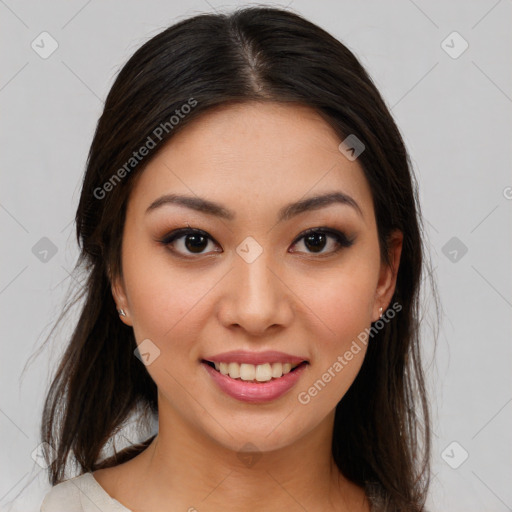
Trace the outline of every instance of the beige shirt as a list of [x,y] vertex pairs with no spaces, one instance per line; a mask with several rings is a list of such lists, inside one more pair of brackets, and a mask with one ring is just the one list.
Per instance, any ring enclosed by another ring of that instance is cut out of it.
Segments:
[[[45,497],[40,508],[40,512],[131,512],[132,511],[110,496],[105,490],[97,481],[90,472],[80,476],[72,478],[54,486]],[[374,494],[370,492],[370,487],[365,488],[370,499],[372,512],[386,512],[387,507],[379,505],[379,498]]]
[[46,495],[41,505],[40,512],[132,512],[119,502],[111,497],[96,480],[93,475],[89,472],[62,482],[53,487]]

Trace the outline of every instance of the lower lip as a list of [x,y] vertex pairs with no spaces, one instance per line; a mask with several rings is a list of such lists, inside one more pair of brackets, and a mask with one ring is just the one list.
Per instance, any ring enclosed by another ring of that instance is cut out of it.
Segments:
[[297,369],[286,374],[279,378],[264,382],[250,382],[232,378],[222,374],[206,363],[201,363],[220,389],[230,396],[240,401],[252,403],[263,403],[278,399],[293,387],[301,376],[307,364],[302,363]]

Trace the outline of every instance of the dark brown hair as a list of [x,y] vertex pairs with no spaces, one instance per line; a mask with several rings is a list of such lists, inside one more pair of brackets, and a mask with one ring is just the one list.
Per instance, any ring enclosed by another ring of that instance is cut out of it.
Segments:
[[[111,291],[111,277],[121,273],[121,243],[127,202],[136,178],[168,139],[211,108],[229,103],[253,101],[290,102],[314,108],[342,139],[354,134],[366,147],[358,159],[372,192],[382,260],[388,262],[388,237],[395,228],[405,235],[393,301],[401,306],[400,312],[372,335],[364,362],[353,384],[336,407],[332,452],[335,462],[346,477],[361,486],[372,484],[379,489],[388,511],[423,511],[430,479],[430,418],[419,344],[421,275],[426,265],[416,184],[409,157],[397,126],[373,82],[358,60],[342,43],[317,26],[291,11],[265,7],[248,7],[226,14],[202,14],[176,23],[141,45],[120,71],[108,95],[91,144],[76,219],[77,238],[81,251],[75,270],[85,272],[87,280],[67,309],[81,301],[78,321],[47,394],[42,417],[41,439],[55,449],[55,460],[47,451],[50,484],[55,485],[66,478],[65,467],[71,454],[81,473],[119,464],[139,454],[154,437],[100,461],[100,452],[140,405],[145,414],[157,416],[157,388],[143,364],[134,355],[136,344],[132,328],[120,322]],[[147,143],[149,137],[158,145],[141,161],[127,168],[134,151]]]

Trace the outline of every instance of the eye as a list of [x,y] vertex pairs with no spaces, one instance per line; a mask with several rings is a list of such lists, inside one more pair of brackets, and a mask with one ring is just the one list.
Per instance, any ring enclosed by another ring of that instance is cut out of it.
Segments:
[[[209,241],[214,242],[212,238],[204,231],[194,228],[187,227],[189,228],[182,228],[174,231],[165,236],[160,242],[166,246],[171,246],[171,250],[181,255],[185,255],[187,251],[191,251],[187,254],[202,254]],[[176,246],[180,248],[176,251]],[[213,251],[216,252],[223,252],[221,251]]]
[[[354,239],[349,239],[343,232],[329,228],[313,228],[301,234],[294,243],[293,246],[294,246],[303,240],[304,246],[314,254],[320,254],[322,255],[336,252],[343,248],[349,247],[354,244]],[[329,237],[332,241],[331,246],[334,246],[334,250],[322,252],[322,250],[326,247]]]
[[[300,241],[304,240],[304,245],[311,254],[325,254],[334,253],[345,247],[349,247],[354,243],[354,239],[350,239],[342,232],[329,228],[313,228],[301,234],[293,243],[292,247],[297,245]],[[207,233],[199,229],[187,227],[178,229],[170,233],[160,240],[160,243],[166,246],[171,246],[172,251],[184,256],[188,254],[205,254],[203,252],[210,242],[218,246],[217,242]],[[333,250],[322,252],[327,245],[328,239],[331,239],[331,246],[335,246]],[[223,252],[221,250],[213,252]],[[291,251],[294,252],[303,252],[301,251]]]

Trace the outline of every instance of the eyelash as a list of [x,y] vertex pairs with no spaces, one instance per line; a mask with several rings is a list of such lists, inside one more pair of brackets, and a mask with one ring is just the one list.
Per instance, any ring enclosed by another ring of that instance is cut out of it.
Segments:
[[[307,254],[316,255],[323,257],[336,253],[343,248],[347,248],[353,245],[355,238],[349,239],[343,232],[330,228],[318,227],[320,228],[313,228],[305,231],[298,236],[293,243],[292,246],[296,244],[309,235],[318,233],[328,235],[332,238],[334,238],[338,246],[335,250],[325,253],[320,253],[308,252]],[[217,243],[213,238],[204,231],[194,228],[186,227],[188,228],[180,228],[169,233],[158,242],[167,247],[171,245],[175,241],[189,234],[196,234],[201,235],[216,243]],[[194,253],[190,253],[190,257],[184,255],[172,249],[169,249],[173,252],[184,258],[194,259]],[[195,253],[195,256],[200,256],[205,255],[202,253]]]

